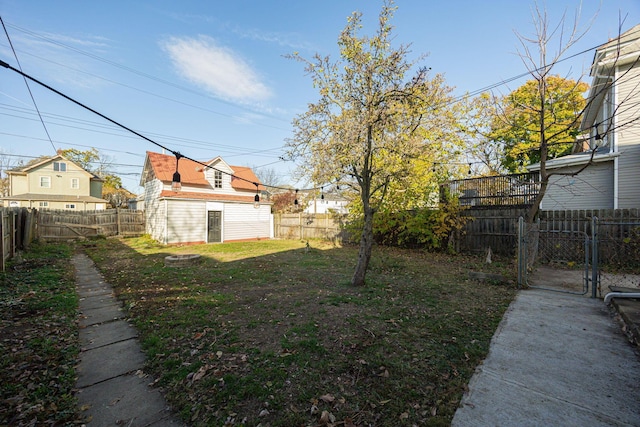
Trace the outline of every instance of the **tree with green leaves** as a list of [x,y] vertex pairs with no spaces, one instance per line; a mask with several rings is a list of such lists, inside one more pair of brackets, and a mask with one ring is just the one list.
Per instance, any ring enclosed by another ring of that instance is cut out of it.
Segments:
[[[543,142],[546,148],[546,159],[551,159],[571,153],[580,134],[580,119],[586,104],[584,93],[589,89],[586,83],[560,77],[556,75],[551,75],[544,78],[544,92],[540,90],[539,80],[530,80],[500,100],[496,115],[492,119],[488,140],[502,144],[504,150],[503,165],[508,171],[517,172],[524,170],[527,165],[540,162]],[[541,122],[545,123],[543,131],[540,127]],[[540,97],[544,94],[544,100]]]
[[534,222],[548,187],[550,177],[558,172],[551,173],[546,166],[548,161],[560,155],[570,153],[573,146],[577,144],[580,121],[585,108],[583,93],[589,88],[585,83],[561,77],[553,73],[556,67],[568,50],[572,47],[585,35],[588,29],[579,29],[579,14],[569,23],[564,15],[556,26],[550,27],[547,13],[536,4],[532,15],[535,32],[534,36],[525,36],[516,32],[520,45],[518,53],[532,79],[504,98],[497,106],[497,112],[491,125],[490,141],[502,141],[504,152],[504,165],[510,170],[515,171],[532,162],[538,163],[540,167],[540,185],[538,194],[528,212],[526,220],[530,223]]
[[456,139],[456,116],[451,97],[451,88],[447,87],[441,74],[430,79],[429,68],[417,66],[422,57],[414,61],[408,61],[409,46],[392,47],[392,27],[390,22],[395,8],[392,1],[386,1],[380,13],[378,30],[372,37],[358,35],[361,26],[361,12],[353,12],[339,37],[340,59],[334,62],[327,56],[316,55],[309,61],[295,53],[290,57],[305,64],[305,70],[312,77],[314,86],[319,90],[320,99],[308,106],[308,111],[294,119],[295,136],[287,142],[289,155],[295,159],[301,159],[301,169],[311,182],[337,183],[348,188],[357,196],[363,219],[357,264],[351,281],[354,286],[365,285],[365,278],[373,247],[373,222],[375,213],[383,206],[387,197],[402,187],[411,177],[413,161],[426,156],[430,165],[434,164],[441,147]]
[[128,201],[136,196],[124,188],[120,177],[113,175],[107,175],[102,178],[104,179],[102,191],[102,198],[108,201],[110,206],[113,208],[128,208]]
[[84,169],[88,171],[94,171],[93,163],[98,161],[100,155],[97,149],[93,148],[86,150],[81,150],[70,148],[68,149],[63,149],[58,151],[60,155],[61,155],[82,167]]

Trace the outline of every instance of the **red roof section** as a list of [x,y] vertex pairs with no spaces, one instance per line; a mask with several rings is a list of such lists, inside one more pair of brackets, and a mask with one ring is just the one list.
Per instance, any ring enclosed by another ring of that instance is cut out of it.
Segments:
[[[147,152],[147,156],[149,160],[151,168],[158,179],[164,182],[171,182],[176,168],[176,156],[152,152]],[[181,158],[178,163],[178,170],[183,184],[192,185],[202,185],[209,186],[210,184],[205,178],[204,170],[205,168],[202,164],[185,158]],[[248,167],[229,165],[234,172],[231,178],[231,182],[232,188],[240,190],[256,190],[255,182],[259,184],[259,190],[265,189],[253,171]],[[202,163],[207,164],[211,161]]]
[[231,183],[232,187],[238,189],[256,190],[256,187],[254,183],[259,183],[258,190],[264,190],[265,188],[261,183],[253,171],[249,167],[237,166],[230,166],[234,172],[234,176],[232,176]]

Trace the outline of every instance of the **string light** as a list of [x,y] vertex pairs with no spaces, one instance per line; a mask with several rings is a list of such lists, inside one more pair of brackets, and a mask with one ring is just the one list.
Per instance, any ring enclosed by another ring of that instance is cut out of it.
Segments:
[[254,208],[258,209],[260,206],[259,186],[259,184],[254,182],[254,184],[256,187],[256,194],[254,198]]
[[181,177],[179,172],[178,171],[179,160],[183,157],[179,152],[174,152],[174,153],[176,157],[176,169],[173,175],[171,187],[172,191],[178,192],[181,191],[182,186],[181,185]]
[[[174,191],[181,191],[182,187],[181,182],[181,177],[178,171],[178,163],[180,158],[185,158],[198,164],[208,169],[212,169],[220,172],[239,180],[255,184],[257,183],[225,171],[219,170],[211,166],[190,158],[168,148],[159,143],[128,127],[95,110],[46,84],[29,75],[1,60],[0,61],[0,66],[15,72],[83,108],[97,115],[123,129],[153,144],[162,149],[170,152],[176,156],[176,170],[173,176],[171,189]],[[263,184],[266,187],[284,190],[288,188]],[[308,191],[317,190],[319,187],[303,189],[302,191]],[[259,194],[255,194],[254,201],[259,203]],[[604,137],[598,134],[596,126],[596,139],[601,139]],[[340,185],[336,182],[336,190],[340,191]],[[471,175],[471,163],[468,164],[470,168],[468,174]],[[297,197],[293,204],[299,204]],[[300,191],[296,188],[296,195]],[[433,167],[434,173],[436,164]]]

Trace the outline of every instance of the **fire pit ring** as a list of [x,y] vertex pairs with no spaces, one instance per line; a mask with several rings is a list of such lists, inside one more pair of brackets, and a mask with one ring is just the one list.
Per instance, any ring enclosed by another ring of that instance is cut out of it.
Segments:
[[174,267],[172,268],[188,267],[197,264],[200,260],[201,256],[198,254],[183,254],[179,255],[175,255],[165,256],[164,261],[165,267]]

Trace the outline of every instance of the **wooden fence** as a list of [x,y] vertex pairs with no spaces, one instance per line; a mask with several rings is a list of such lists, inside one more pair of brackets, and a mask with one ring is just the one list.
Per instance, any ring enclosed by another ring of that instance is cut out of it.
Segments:
[[[464,211],[463,215],[468,216],[469,220],[458,237],[456,246],[462,252],[481,252],[491,248],[492,252],[504,255],[514,255],[517,244],[518,217],[526,215],[527,209],[506,207],[493,209],[469,209]],[[640,224],[640,209],[604,209],[602,210],[542,211],[539,214],[541,231],[575,232],[580,231],[591,235],[592,218],[597,217],[600,225],[598,231],[601,238],[614,239],[624,239]]]
[[491,209],[481,208],[464,210],[462,213],[468,220],[462,230],[457,235],[455,248],[460,252],[481,252],[491,248],[492,252],[503,255],[514,255],[517,242],[518,222],[518,217],[526,215],[526,208],[505,207]]
[[7,261],[14,257],[18,251],[27,248],[30,243],[36,238],[37,222],[36,224],[35,210],[24,208],[8,208],[2,207],[0,210],[0,267],[2,271],[5,271]]
[[144,211],[121,209],[107,209],[109,210],[86,211],[80,212],[65,210],[39,210],[37,215],[38,231],[38,238],[46,241],[57,240],[67,240],[80,239],[95,236],[135,236],[145,234]]
[[339,239],[340,240],[344,239],[344,232],[342,228],[345,217],[340,215],[330,214],[316,214],[295,213],[291,214],[274,214],[274,237],[285,239],[298,239],[302,240],[312,238],[319,238],[331,240]]

